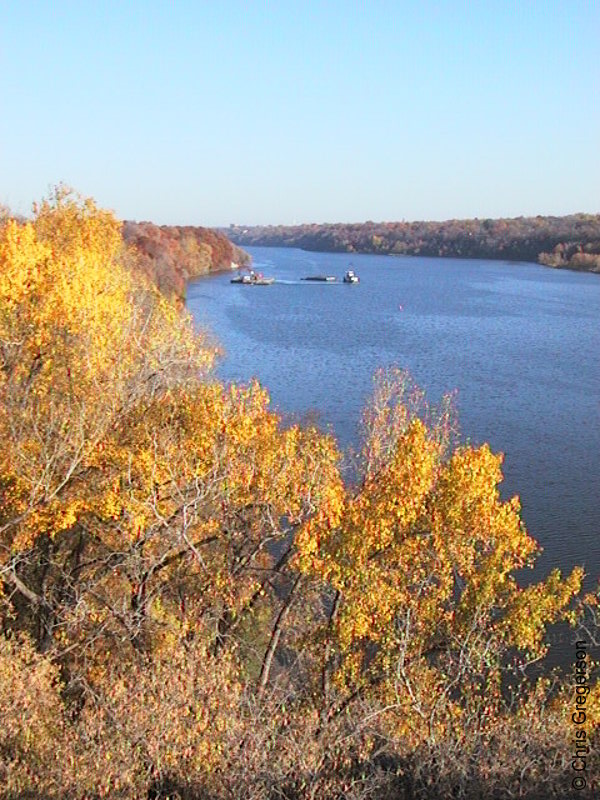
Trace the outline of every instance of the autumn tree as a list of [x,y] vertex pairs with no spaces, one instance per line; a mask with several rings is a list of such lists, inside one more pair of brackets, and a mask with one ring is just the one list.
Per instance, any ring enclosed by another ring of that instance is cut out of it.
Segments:
[[[570,760],[565,728],[570,693],[546,678],[526,683],[510,667],[543,656],[548,624],[575,617],[572,602],[580,589],[581,570],[521,586],[514,571],[532,565],[538,548],[521,521],[518,499],[501,500],[502,458],[487,447],[460,445],[450,400],[436,410],[398,369],[380,373],[364,419],[364,441],[354,482],[344,481],[336,442],[313,426],[283,424],[259,383],[224,387],[210,372],[218,351],[213,341],[135,267],[114,215],[61,187],[36,208],[33,222],[6,221],[0,228],[0,474],[0,797],[155,797],[365,798],[462,793],[487,777],[508,793],[523,795],[536,779],[562,788]],[[509,762],[529,730],[532,760],[525,773]],[[597,600],[588,596],[583,607],[590,637],[598,629]],[[190,259],[199,255],[189,231],[179,231]],[[585,724],[592,743],[598,718],[595,710]],[[591,682],[590,698],[598,698],[598,684]]]
[[195,334],[189,319],[150,285],[124,268],[120,225],[111,214],[61,189],[37,209],[33,224],[7,224],[0,243],[0,343],[2,359],[0,425],[4,447],[0,455],[1,517],[1,563],[6,629],[27,631],[41,651],[50,651],[66,666],[72,687],[87,686],[113,653],[156,652],[198,628],[214,650],[232,641],[254,613],[276,613],[295,528],[318,508],[331,475],[337,474],[337,452],[333,441],[308,428],[283,428],[270,410],[268,394],[257,385],[226,388],[208,376],[216,351],[207,337]]
[[402,373],[390,371],[378,375],[375,393],[365,416],[362,478],[356,487],[339,487],[329,503],[306,524],[298,538],[298,569],[317,583],[329,600],[319,625],[311,634],[318,655],[319,682],[315,685],[323,726],[368,697],[387,710],[388,725],[412,747],[424,739],[432,744],[450,731],[458,732],[475,710],[479,725],[496,718],[502,709],[501,677],[510,654],[533,660],[547,651],[544,638],[548,624],[570,617],[570,604],[580,587],[583,571],[577,568],[565,579],[555,569],[546,580],[520,587],[513,572],[532,565],[538,548],[521,521],[518,498],[502,501],[499,492],[502,456],[493,454],[488,446],[452,445],[452,416],[447,402],[436,416]]

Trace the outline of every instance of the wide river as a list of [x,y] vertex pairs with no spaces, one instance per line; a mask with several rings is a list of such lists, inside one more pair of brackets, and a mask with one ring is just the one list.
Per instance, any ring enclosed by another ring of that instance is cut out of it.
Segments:
[[[317,411],[324,426],[331,426],[342,446],[357,444],[359,416],[377,368],[393,364],[406,368],[434,403],[446,392],[455,391],[462,437],[474,443],[489,442],[494,450],[505,452],[503,496],[520,495],[526,527],[544,549],[533,575],[540,576],[554,566],[566,570],[579,563],[586,568],[588,588],[599,580],[600,565],[600,276],[553,270],[530,263],[310,253],[294,249],[250,248],[255,269],[277,278],[272,287],[231,286],[229,273],[189,283],[187,305],[199,325],[211,328],[226,351],[218,371],[223,380],[246,381],[255,376],[269,389],[274,407],[285,414]],[[328,273],[341,277],[351,262],[361,281],[359,285],[317,284],[299,280],[306,275]]]

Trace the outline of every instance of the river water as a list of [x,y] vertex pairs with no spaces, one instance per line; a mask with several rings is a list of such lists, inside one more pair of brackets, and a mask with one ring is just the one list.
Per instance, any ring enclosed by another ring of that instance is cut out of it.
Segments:
[[[269,389],[274,408],[285,413],[317,412],[324,427],[331,427],[342,446],[357,444],[359,416],[377,368],[393,364],[406,368],[434,403],[445,393],[454,390],[462,437],[474,443],[489,442],[494,450],[505,453],[503,496],[520,495],[526,527],[544,548],[533,574],[537,578],[556,565],[565,570],[581,563],[587,571],[586,587],[592,588],[600,574],[600,276],[553,270],[533,264],[492,261],[311,253],[293,249],[249,248],[255,268],[278,279],[274,286],[258,287],[230,285],[230,275],[213,276],[189,283],[187,305],[199,325],[211,328],[226,351],[217,371],[224,380],[246,381],[255,376]],[[329,273],[340,279],[350,262],[362,281],[359,285],[304,283],[302,276]]]

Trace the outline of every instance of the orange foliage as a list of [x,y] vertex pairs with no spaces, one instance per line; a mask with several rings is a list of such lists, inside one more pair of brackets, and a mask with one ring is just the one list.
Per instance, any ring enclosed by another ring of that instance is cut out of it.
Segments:
[[[525,659],[543,656],[548,625],[573,616],[582,570],[520,587],[513,572],[533,563],[538,547],[522,525],[518,500],[500,500],[501,458],[487,447],[456,446],[450,401],[436,413],[399,370],[380,373],[366,415],[361,479],[353,486],[343,483],[335,440],[308,426],[283,427],[259,384],[225,387],[210,376],[217,349],[206,334],[196,335],[187,316],[134,268],[117,220],[88,201],[60,189],[39,207],[32,223],[5,222],[0,230],[0,702],[0,798],[23,796],[139,798],[143,796],[216,797],[402,797],[401,772],[430,797],[487,779],[510,794],[522,793],[537,780],[565,788],[569,741],[561,731],[569,701],[567,689],[550,696],[547,682],[518,683],[514,707],[501,690],[509,654]],[[191,264],[221,243],[180,229],[174,255],[186,248]],[[531,771],[517,775],[509,764],[529,726],[537,750]],[[592,631],[595,605],[588,597],[586,624]],[[590,704],[599,693],[590,671]],[[590,741],[598,718],[589,717]]]
[[164,293],[178,297],[184,297],[186,281],[191,278],[211,272],[231,269],[231,263],[244,264],[249,262],[249,256],[242,250],[230,242],[224,234],[207,228],[199,227],[158,226],[148,222],[128,222],[123,224],[123,239],[133,248],[132,261],[136,269],[149,277]]

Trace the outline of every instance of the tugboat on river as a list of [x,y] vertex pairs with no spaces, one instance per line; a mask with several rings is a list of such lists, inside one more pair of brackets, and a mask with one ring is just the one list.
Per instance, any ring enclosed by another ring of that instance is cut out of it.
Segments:
[[253,270],[249,270],[249,274],[239,275],[229,281],[234,284],[251,285],[270,285],[275,282],[275,278],[271,277],[266,277],[261,273],[257,273]]
[[343,278],[343,283],[359,283],[359,277],[354,273],[353,269],[348,269],[345,274]]

